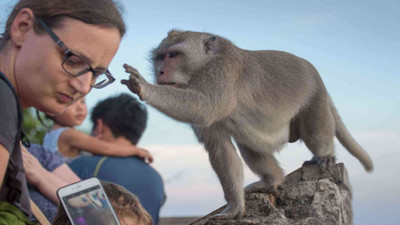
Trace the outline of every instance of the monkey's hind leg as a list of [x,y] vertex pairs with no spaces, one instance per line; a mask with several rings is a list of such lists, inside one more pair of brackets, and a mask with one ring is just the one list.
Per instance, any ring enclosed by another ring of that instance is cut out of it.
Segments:
[[334,119],[329,107],[327,99],[327,94],[319,94],[314,97],[308,107],[302,111],[297,119],[298,130],[301,138],[314,156],[311,160],[304,162],[303,166],[313,164],[319,165],[323,171],[329,167],[333,166],[335,163],[334,146],[335,126]]
[[[211,164],[219,179],[221,183],[227,203],[227,207],[219,214],[217,214],[211,217],[213,219],[229,219],[236,218],[238,219],[243,217],[245,210],[244,204],[243,179],[243,166],[239,157],[232,143],[228,137],[223,142],[213,143],[212,145],[205,143],[205,147],[209,153],[209,157]],[[223,140],[221,137],[219,141]]]
[[255,173],[261,177],[260,181],[253,183],[245,187],[245,193],[253,193],[257,192],[268,193],[273,195],[278,198],[279,194],[277,187],[283,182],[284,178],[284,174],[273,154],[269,153],[261,152],[257,152],[243,145],[237,144],[244,160],[250,169]]

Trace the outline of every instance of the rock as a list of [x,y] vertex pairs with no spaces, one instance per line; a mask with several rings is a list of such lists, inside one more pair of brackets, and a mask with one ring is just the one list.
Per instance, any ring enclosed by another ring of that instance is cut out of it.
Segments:
[[279,188],[280,195],[276,200],[276,206],[272,205],[268,194],[260,193],[249,193],[245,195],[246,203],[246,212],[243,219],[237,220],[208,220],[211,216],[222,211],[225,206],[218,209],[204,217],[192,223],[191,225],[257,225],[261,224],[266,225],[285,225],[289,224],[298,225],[345,225],[352,224],[351,189],[348,178],[347,172],[343,164],[339,163],[323,172],[322,172],[318,166],[312,165],[302,167],[286,176],[285,181]]

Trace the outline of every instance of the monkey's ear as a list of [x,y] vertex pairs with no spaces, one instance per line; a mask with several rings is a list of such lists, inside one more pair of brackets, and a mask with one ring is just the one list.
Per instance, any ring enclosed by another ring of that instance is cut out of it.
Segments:
[[204,45],[206,54],[214,55],[215,54],[218,52],[218,48],[217,44],[218,41],[216,36],[213,36],[208,38],[204,41]]
[[172,29],[174,30],[170,30],[168,33],[168,37],[176,36],[177,35],[181,33],[181,31],[176,29]]

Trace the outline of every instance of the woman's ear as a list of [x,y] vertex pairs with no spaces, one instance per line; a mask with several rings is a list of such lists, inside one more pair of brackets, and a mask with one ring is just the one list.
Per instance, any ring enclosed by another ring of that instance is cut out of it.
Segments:
[[33,30],[34,22],[34,14],[32,10],[28,8],[23,8],[25,9],[20,10],[18,14],[16,16],[11,26],[10,31],[10,38],[13,43],[17,46],[20,47],[22,44],[26,39],[30,31]]

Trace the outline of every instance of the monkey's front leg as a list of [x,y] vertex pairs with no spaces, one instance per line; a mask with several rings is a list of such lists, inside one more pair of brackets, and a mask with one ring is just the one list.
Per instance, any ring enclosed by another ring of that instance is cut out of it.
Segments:
[[[215,95],[211,95],[208,91],[203,90],[204,87],[199,84],[192,87],[183,88],[173,87],[166,85],[154,85],[146,82],[136,69],[126,64],[124,65],[126,72],[130,73],[130,80],[122,80],[121,83],[127,85],[131,91],[139,95],[140,99],[150,105],[156,108],[160,111],[177,120],[204,127],[207,127],[216,121],[225,117],[233,110],[234,104],[232,102],[233,96],[229,96],[230,92],[221,87],[222,84],[211,83],[206,87]],[[213,96],[219,96],[214,98]]]
[[219,179],[221,183],[227,203],[227,207],[219,214],[213,216],[212,219],[223,219],[242,218],[244,214],[245,210],[244,204],[243,177],[243,166],[230,139],[226,138],[225,140],[217,143],[209,143],[205,145],[205,146],[209,153],[209,157],[211,164]]

